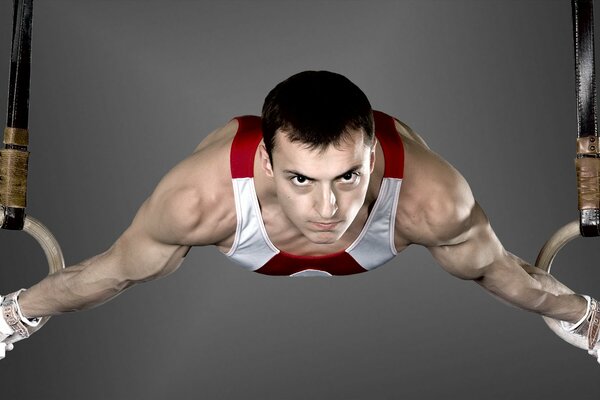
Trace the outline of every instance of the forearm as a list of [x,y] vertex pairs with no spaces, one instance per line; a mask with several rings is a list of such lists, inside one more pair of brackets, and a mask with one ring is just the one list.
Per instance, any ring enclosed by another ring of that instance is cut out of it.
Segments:
[[40,317],[87,309],[101,304],[116,296],[132,284],[113,273],[118,267],[112,264],[116,261],[107,252],[96,256],[76,265],[67,268],[57,273],[50,275],[21,294],[19,298],[19,304],[24,315],[28,317]]
[[559,320],[573,323],[579,321],[586,312],[587,308],[586,300],[561,283],[549,274],[538,268],[530,265],[508,252],[503,258],[487,268],[484,274],[477,282],[492,293],[511,304],[520,308]]
[[540,289],[526,289],[522,297],[516,300],[515,304],[526,310],[531,311],[550,318],[571,323],[577,322],[586,314],[587,308],[587,301],[581,295],[575,294],[553,294],[543,289],[543,287]]
[[113,298],[132,285],[164,276],[178,269],[189,249],[189,246],[159,244],[144,238],[132,238],[124,235],[106,252],[91,258],[79,264],[65,269],[49,276],[20,295],[19,304],[25,317],[40,317],[87,309],[101,304]]

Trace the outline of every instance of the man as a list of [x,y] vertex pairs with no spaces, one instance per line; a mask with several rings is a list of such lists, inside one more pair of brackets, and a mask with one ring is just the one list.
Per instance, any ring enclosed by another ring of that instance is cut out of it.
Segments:
[[[412,244],[425,245],[444,269],[456,277],[475,281],[494,295],[518,307],[562,321],[564,329],[574,335],[596,333],[597,302],[591,298],[577,295],[545,273],[506,251],[500,243],[462,176],[450,165],[430,150],[421,138],[400,122],[382,113],[373,111],[364,93],[345,77],[329,72],[308,71],[293,76],[275,87],[265,100],[261,117],[240,117],[210,134],[189,157],[168,173],[141,207],[130,226],[108,251],[46,278],[28,290],[16,292],[4,298],[0,323],[0,340],[9,346],[35,331],[39,317],[86,309],[106,302],[134,284],[164,276],[176,270],[192,246],[215,245],[225,254],[248,269],[269,275],[314,276],[344,275],[365,272],[381,265]],[[596,346],[597,336],[591,335],[592,347]]]

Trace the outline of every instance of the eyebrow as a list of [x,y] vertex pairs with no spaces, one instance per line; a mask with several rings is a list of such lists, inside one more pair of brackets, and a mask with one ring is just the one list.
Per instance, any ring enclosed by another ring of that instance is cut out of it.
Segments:
[[[291,175],[295,175],[304,177],[309,180],[313,181],[317,180],[315,179],[310,177],[300,172],[293,170],[289,170],[285,169],[287,170],[283,170],[283,173]],[[337,176],[333,179],[338,179],[349,173],[352,173],[358,170],[362,167],[362,164],[357,164],[348,170]]]

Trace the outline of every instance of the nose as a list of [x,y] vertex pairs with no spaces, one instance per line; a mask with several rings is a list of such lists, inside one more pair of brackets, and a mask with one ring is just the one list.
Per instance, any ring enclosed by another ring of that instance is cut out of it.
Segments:
[[336,197],[334,192],[330,186],[324,186],[317,196],[316,203],[316,209],[321,218],[327,220],[333,217],[338,210],[337,201]]

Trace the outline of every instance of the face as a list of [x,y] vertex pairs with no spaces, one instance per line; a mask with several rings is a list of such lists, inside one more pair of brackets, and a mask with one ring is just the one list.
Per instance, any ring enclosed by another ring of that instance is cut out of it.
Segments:
[[324,149],[309,149],[301,143],[292,143],[282,131],[276,133],[272,165],[265,148],[261,147],[261,159],[263,168],[267,176],[274,180],[279,203],[290,222],[307,238],[314,243],[321,244],[335,243],[346,231],[364,203],[375,158],[375,138],[372,145],[365,144],[363,130],[355,130],[336,147],[332,145]]

